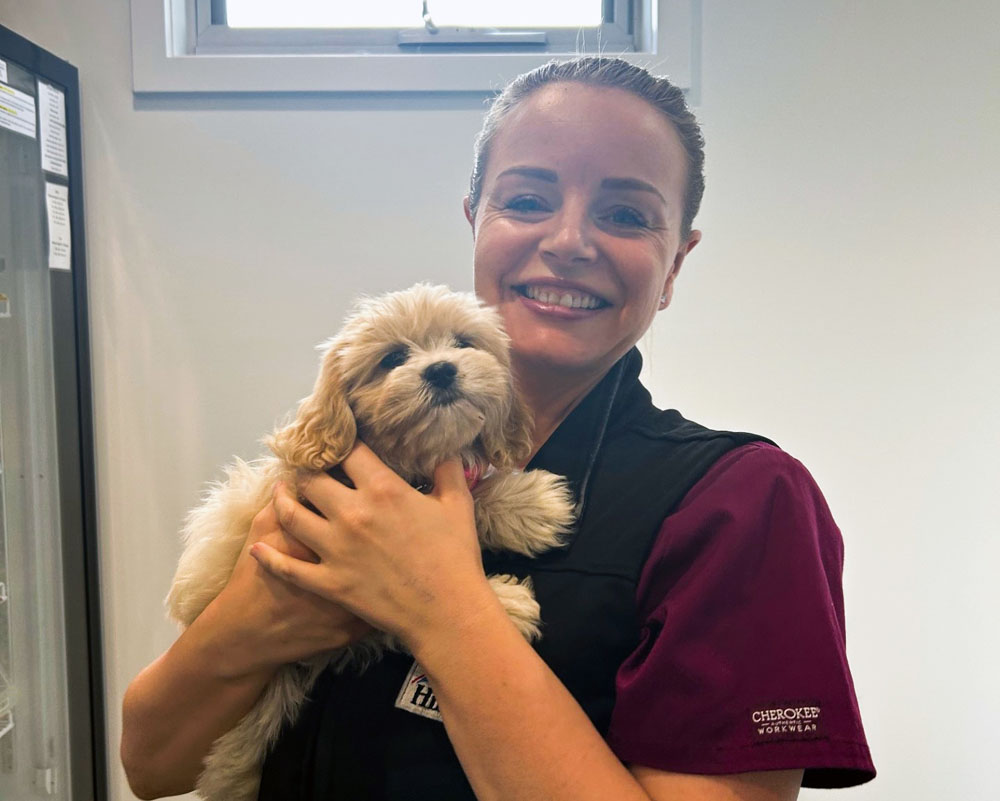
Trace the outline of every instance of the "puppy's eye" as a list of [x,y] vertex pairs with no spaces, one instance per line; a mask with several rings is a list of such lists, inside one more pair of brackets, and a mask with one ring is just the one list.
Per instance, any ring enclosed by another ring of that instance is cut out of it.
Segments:
[[407,360],[409,356],[409,349],[405,347],[401,347],[385,355],[380,361],[380,366],[387,370],[391,370],[404,364]]
[[456,347],[461,348],[475,348],[473,342],[466,338],[462,337],[456,337]]

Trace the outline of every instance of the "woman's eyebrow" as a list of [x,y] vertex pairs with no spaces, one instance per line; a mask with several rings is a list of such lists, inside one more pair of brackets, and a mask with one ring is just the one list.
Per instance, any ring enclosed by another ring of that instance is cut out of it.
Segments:
[[[644,191],[654,194],[667,206],[667,201],[663,195],[654,185],[636,178],[620,177],[610,177],[602,180],[601,185],[602,189]],[[498,179],[512,175],[533,178],[557,185],[559,180],[557,173],[551,170],[539,167],[519,166],[509,168],[498,175]]]
[[513,167],[504,171],[497,176],[499,178],[510,175],[517,175],[534,178],[554,184],[558,182],[558,176],[554,171],[538,167]]
[[641,180],[633,178],[607,178],[601,181],[601,187],[605,189],[632,190],[643,191],[652,193],[659,197],[662,202],[667,206],[667,201],[660,191],[653,185]]

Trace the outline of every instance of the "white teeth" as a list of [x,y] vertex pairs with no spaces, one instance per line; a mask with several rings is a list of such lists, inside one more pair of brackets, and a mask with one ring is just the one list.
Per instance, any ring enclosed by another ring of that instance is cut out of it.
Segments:
[[560,294],[554,291],[528,286],[524,288],[524,294],[528,297],[542,303],[570,308],[596,309],[602,301],[591,295],[581,293],[577,294],[567,292]]

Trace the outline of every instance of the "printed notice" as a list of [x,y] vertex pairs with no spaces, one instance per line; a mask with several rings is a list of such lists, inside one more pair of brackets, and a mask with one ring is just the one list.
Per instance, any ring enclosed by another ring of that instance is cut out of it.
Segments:
[[68,177],[67,164],[65,93],[55,87],[38,80],[38,108],[42,166],[43,170]]
[[4,60],[0,59],[0,81],[5,83],[8,81],[7,72],[7,65]]
[[36,139],[36,124],[35,99],[29,95],[0,82],[0,126]]
[[48,219],[49,243],[49,268],[71,270],[71,250],[70,217],[68,198],[68,187],[62,185],[46,182],[46,204]]

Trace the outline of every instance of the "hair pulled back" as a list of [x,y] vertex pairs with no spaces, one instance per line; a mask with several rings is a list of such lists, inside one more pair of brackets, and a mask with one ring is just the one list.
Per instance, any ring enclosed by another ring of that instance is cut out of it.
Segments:
[[646,101],[668,119],[677,131],[687,157],[687,168],[684,203],[682,214],[682,237],[688,237],[704,193],[704,140],[699,124],[687,106],[682,90],[665,78],[654,76],[644,69],[617,58],[587,56],[565,61],[553,61],[519,76],[509,83],[495,99],[486,115],[474,146],[474,166],[470,181],[469,201],[470,211],[474,218],[481,198],[482,184],[492,144],[506,117],[523,101],[538,89],[550,84],[569,82],[624,90]]

